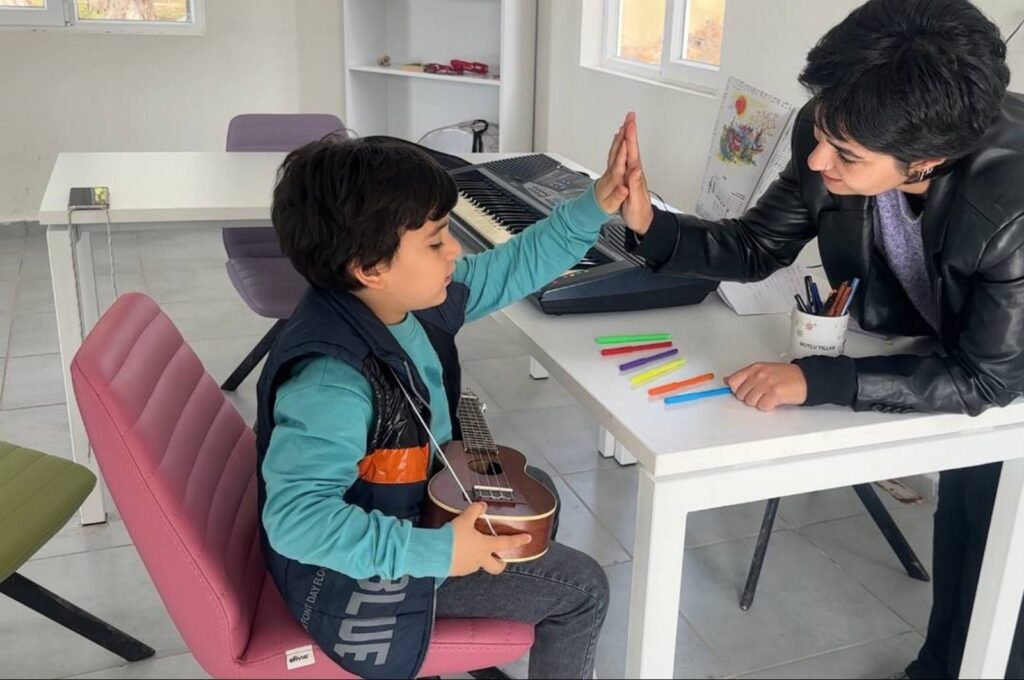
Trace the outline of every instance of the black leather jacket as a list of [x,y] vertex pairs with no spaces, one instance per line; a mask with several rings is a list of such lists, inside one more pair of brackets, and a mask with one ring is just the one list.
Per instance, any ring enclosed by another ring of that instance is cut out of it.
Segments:
[[[1006,405],[1024,392],[1024,96],[1007,95],[999,120],[990,128],[976,152],[954,164],[949,173],[932,180],[924,208],[922,226],[926,263],[938,310],[940,352],[929,356],[903,355],[870,357],[862,359],[814,357],[798,361],[808,381],[808,405],[830,402],[883,412],[934,411],[979,414],[991,405]],[[721,280],[756,281],[793,262],[804,245],[817,236],[823,264],[833,286],[857,276],[862,281],[851,310],[864,329],[890,335],[936,335],[921,317],[873,243],[874,198],[830,195],[818,174],[807,167],[807,158],[816,146],[810,104],[801,111],[792,135],[792,161],[755,207],[737,219],[712,222],[657,210],[650,229],[636,250],[658,271],[698,275]]]

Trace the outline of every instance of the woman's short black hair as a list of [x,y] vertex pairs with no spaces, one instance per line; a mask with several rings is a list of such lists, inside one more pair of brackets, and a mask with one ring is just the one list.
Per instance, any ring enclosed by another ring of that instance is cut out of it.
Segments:
[[997,27],[968,0],[869,0],[826,34],[809,53],[800,81],[815,98],[817,124],[829,135],[841,140],[851,139],[873,151],[893,156],[903,163],[940,158],[956,159],[970,153],[999,114],[1011,75],[1005,61],[1006,49]]
[[357,290],[362,286],[349,270],[354,263],[365,269],[390,261],[397,251],[402,233],[422,227],[427,220],[438,220],[451,211],[457,200],[457,189],[450,175],[419,146],[394,138],[382,136],[352,139],[330,136],[322,140],[308,144],[288,154],[279,170],[272,205],[272,221],[283,250],[295,267],[312,285],[335,291]]

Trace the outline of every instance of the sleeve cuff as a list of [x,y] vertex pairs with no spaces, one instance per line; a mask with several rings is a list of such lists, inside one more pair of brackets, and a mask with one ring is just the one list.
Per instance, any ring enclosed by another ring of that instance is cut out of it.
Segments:
[[855,401],[858,387],[855,361],[851,358],[843,356],[839,357],[812,356],[799,359],[795,359],[792,363],[797,365],[803,373],[807,384],[807,397],[803,405],[810,406],[833,404],[844,406],[852,406]]
[[409,537],[406,556],[406,567],[403,571],[415,577],[425,577],[444,578],[449,575],[452,561],[454,537],[451,522],[435,529],[419,528],[413,528]]
[[595,190],[596,182],[592,182],[589,188],[568,204],[568,217],[574,224],[587,225],[594,224],[596,230],[607,221],[612,215],[604,211],[597,200]]
[[[633,251],[637,255],[642,257],[655,267],[661,266],[671,259],[676,250],[680,231],[678,221],[673,213],[654,208],[654,217],[648,230]],[[637,243],[634,237],[633,243]]]

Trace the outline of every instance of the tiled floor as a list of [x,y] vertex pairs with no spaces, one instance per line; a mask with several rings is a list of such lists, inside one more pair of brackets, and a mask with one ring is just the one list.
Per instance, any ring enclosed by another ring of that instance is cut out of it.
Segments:
[[[908,579],[851,490],[845,488],[783,500],[755,603],[747,613],[737,606],[763,510],[763,502],[699,513],[689,520],[676,667],[679,677],[885,677],[902,669],[918,650],[930,603],[930,585]],[[467,327],[460,337],[466,382],[490,404],[488,418],[497,439],[523,450],[534,463],[552,473],[563,497],[561,539],[593,555],[607,569],[614,597],[598,651],[598,677],[622,677],[637,471],[596,455],[597,425],[554,380],[533,381],[527,377],[527,356],[489,319]],[[0,675],[8,677],[205,677],[167,616],[115,511],[106,526],[80,527],[74,519],[22,569],[22,573],[157,648],[156,658],[126,667],[121,660],[6,598],[0,598]],[[0,238],[0,437],[65,457],[70,454],[44,236],[31,229]],[[116,234],[115,259],[119,288],[148,291],[171,316],[216,379],[223,379],[270,324],[247,310],[226,280],[218,232]],[[931,505],[904,506],[882,496],[923,561],[930,565]],[[251,423],[255,413],[253,377],[231,398]],[[96,271],[109,271],[104,238],[95,245]],[[100,281],[103,298],[111,299],[109,277]],[[509,670],[519,678],[526,675],[521,661]]]

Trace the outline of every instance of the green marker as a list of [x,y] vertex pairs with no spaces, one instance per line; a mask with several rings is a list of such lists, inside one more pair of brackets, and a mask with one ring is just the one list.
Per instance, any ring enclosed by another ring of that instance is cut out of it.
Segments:
[[624,335],[610,336],[602,336],[594,338],[597,344],[608,344],[657,341],[671,340],[671,333],[654,333],[652,334]]

